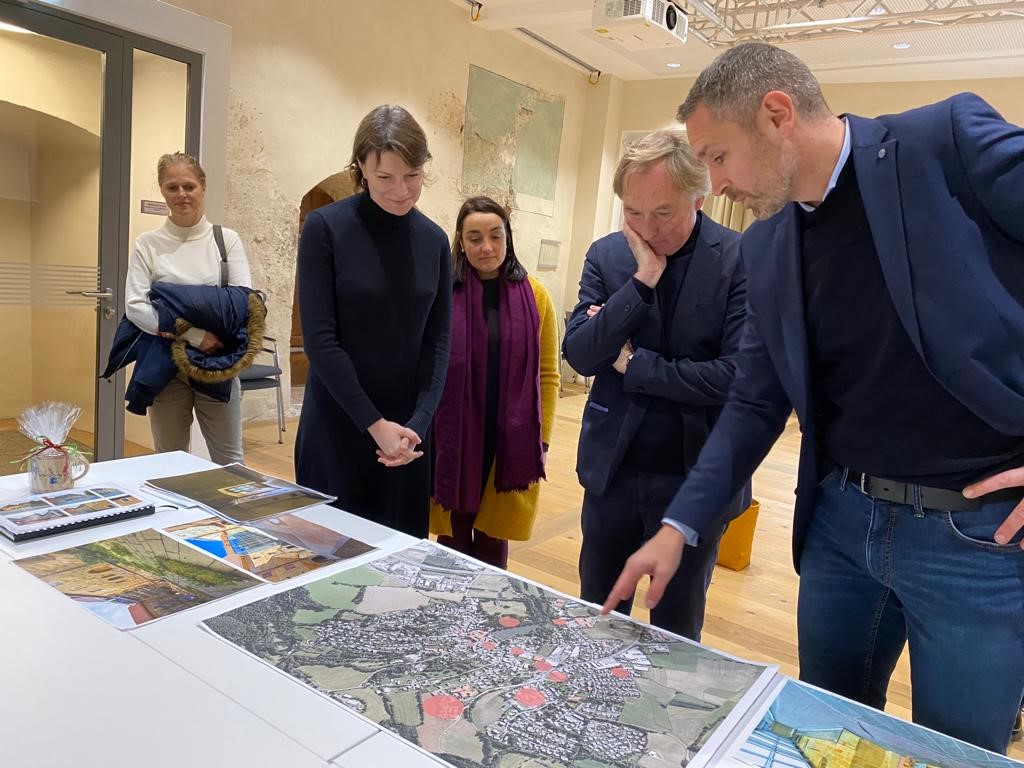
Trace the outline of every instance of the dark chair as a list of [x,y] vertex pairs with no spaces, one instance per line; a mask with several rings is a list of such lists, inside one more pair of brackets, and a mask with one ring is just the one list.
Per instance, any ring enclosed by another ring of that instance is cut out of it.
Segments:
[[[572,314],[572,310],[564,312],[563,332],[562,337],[564,341],[565,331]],[[570,369],[572,372],[572,380],[575,384],[579,375],[570,365]],[[589,392],[589,377],[584,376],[585,391]],[[560,361],[565,363],[565,357],[564,352],[560,345]]]
[[261,351],[272,355],[273,365],[254,363],[239,375],[241,391],[259,390],[272,388],[276,389],[278,423],[279,431],[279,444],[283,442],[283,434],[285,430],[285,418],[281,379],[282,370],[280,365],[277,342],[273,337],[264,336],[264,345]]

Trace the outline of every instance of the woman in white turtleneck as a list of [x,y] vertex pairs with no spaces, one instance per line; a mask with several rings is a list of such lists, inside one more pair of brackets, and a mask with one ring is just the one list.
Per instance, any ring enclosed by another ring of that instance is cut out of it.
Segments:
[[[162,227],[139,236],[129,265],[126,284],[126,317],[144,332],[159,335],[158,316],[149,299],[150,285],[155,282],[216,286],[221,284],[221,257],[213,233],[213,228],[204,215],[206,180],[205,172],[193,156],[178,152],[161,156],[157,164],[158,183],[170,212]],[[225,403],[193,390],[184,376],[179,374],[156,398],[148,411],[156,452],[188,449],[193,409],[196,414],[213,461],[222,464],[243,460],[239,383],[234,379],[230,401]],[[240,238],[233,230],[223,228],[227,256],[229,285],[251,287],[250,270]],[[192,328],[184,335],[187,343],[205,353],[215,353],[222,345],[216,336],[202,329]]]

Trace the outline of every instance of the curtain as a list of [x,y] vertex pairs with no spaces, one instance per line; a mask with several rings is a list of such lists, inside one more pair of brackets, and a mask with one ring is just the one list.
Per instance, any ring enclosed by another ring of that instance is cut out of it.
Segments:
[[710,196],[706,199],[703,209],[708,216],[720,224],[739,232],[744,231],[755,219],[754,214],[743,206],[730,200],[725,196]]

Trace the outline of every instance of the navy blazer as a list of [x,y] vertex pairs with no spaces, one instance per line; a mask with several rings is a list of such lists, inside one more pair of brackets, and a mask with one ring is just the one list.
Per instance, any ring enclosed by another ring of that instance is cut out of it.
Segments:
[[[652,397],[677,402],[684,428],[684,469],[693,466],[720,412],[733,378],[743,324],[746,296],[744,273],[738,251],[739,235],[702,215],[700,232],[674,309],[666,357],[651,350],[661,346],[663,320],[659,303],[644,303],[631,280],[638,266],[621,231],[595,241],[587,253],[580,284],[579,302],[568,319],[563,347],[565,358],[575,371],[595,378],[583,414],[576,471],[583,487],[596,494],[604,494],[643,421]],[[624,376],[611,368],[627,338],[636,350]],[[730,511],[740,513],[749,503],[749,495],[736,500]],[[595,317],[587,318],[589,305],[605,305]]]
[[[1024,436],[1024,296],[1012,296],[1002,276],[1024,268],[1024,129],[1006,123],[990,106],[974,94],[960,94],[937,104],[875,119],[847,116],[851,133],[851,156],[888,292],[915,348],[934,378],[982,420],[1003,434]],[[796,566],[812,513],[821,458],[817,454],[803,298],[798,208],[793,202],[769,220],[753,224],[742,237],[741,249],[748,276],[748,316],[734,388],[700,459],[666,514],[700,532],[720,518],[731,494],[761,462],[781,432],[792,408],[796,411],[803,433],[797,482],[793,545]]]

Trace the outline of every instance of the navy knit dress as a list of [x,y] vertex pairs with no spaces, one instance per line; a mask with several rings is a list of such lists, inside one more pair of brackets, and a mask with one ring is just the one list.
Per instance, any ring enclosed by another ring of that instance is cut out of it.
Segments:
[[[298,284],[305,351],[310,363],[295,449],[296,482],[337,497],[336,507],[418,537],[427,536],[431,483],[430,424],[443,389],[450,343],[451,285],[450,249],[446,235],[437,225],[415,209],[402,217],[387,213],[364,192],[315,210],[305,220],[299,247]],[[366,429],[380,418],[408,426],[423,439],[424,456],[403,467],[387,468],[377,462],[376,444]]]

